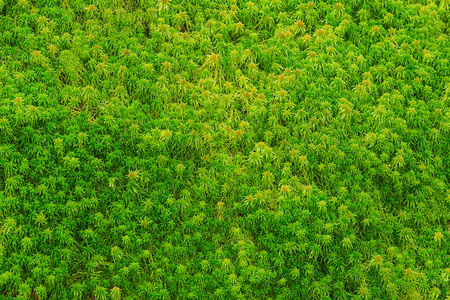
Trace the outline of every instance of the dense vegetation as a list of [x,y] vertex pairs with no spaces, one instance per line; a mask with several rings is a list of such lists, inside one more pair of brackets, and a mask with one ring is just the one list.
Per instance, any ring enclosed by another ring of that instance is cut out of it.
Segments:
[[191,0],[0,0],[0,299],[115,299],[450,299],[450,131],[449,0],[396,1],[390,0],[311,1],[291,0]]

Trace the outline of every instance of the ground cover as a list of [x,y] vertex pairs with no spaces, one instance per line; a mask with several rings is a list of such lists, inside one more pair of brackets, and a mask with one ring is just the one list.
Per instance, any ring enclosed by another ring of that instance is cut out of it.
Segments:
[[339,1],[257,0],[252,1],[110,0],[75,1],[57,0],[0,0],[0,299],[378,299],[450,299],[450,158],[450,76],[449,0],[433,1]]

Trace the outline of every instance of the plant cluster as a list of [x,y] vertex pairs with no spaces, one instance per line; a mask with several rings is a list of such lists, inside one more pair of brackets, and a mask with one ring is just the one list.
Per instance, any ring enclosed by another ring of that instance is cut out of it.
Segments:
[[450,299],[450,71],[450,0],[351,0],[345,1],[247,0],[0,0],[0,299],[116,300],[164,299]]

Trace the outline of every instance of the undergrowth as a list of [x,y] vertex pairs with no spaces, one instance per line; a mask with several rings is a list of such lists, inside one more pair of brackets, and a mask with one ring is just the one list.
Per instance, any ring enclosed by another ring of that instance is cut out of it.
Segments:
[[0,0],[0,299],[115,299],[450,299],[450,159],[450,76],[449,0],[431,1],[356,0],[342,1],[258,0],[250,1],[113,0]]

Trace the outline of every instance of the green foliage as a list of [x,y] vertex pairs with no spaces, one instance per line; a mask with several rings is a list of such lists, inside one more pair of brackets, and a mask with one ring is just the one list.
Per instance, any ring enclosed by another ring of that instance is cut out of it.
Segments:
[[113,0],[0,0],[0,299],[94,299],[98,300],[165,299],[450,299],[450,77],[449,1],[396,0],[325,2],[293,0],[218,1],[144,0],[123,1]]

